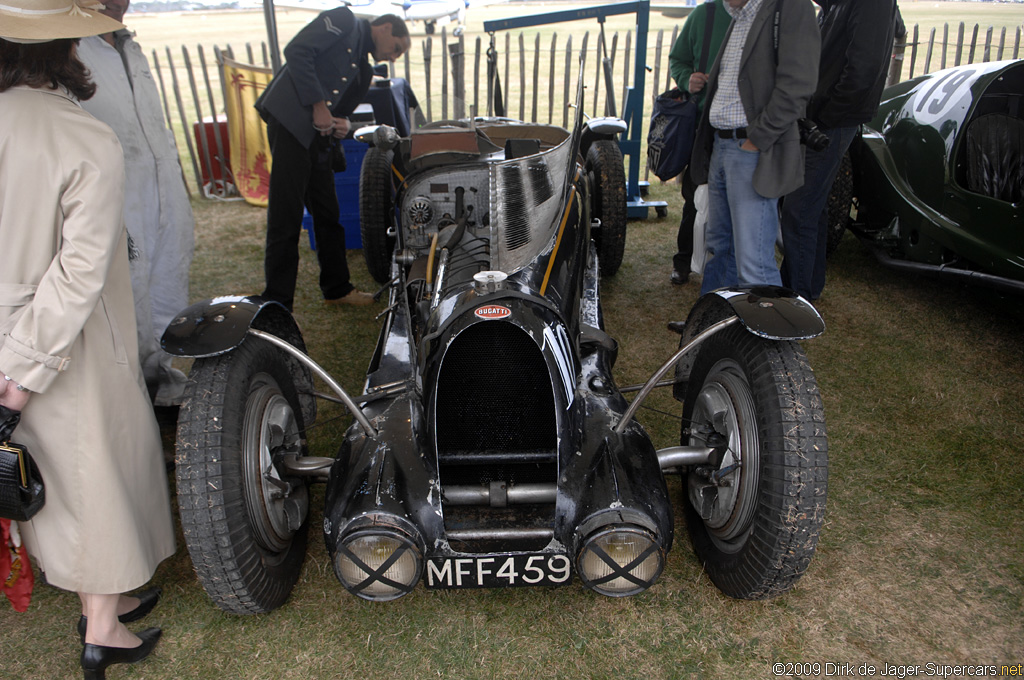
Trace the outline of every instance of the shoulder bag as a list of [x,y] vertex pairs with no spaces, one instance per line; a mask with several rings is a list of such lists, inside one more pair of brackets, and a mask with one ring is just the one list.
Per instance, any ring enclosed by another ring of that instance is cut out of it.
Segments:
[[[648,167],[659,179],[666,181],[680,174],[689,163],[699,116],[697,102],[689,92],[676,87],[658,95],[655,100],[649,125],[647,155]],[[700,61],[698,65],[698,72],[706,73],[711,38],[715,15],[714,1],[708,3]]]

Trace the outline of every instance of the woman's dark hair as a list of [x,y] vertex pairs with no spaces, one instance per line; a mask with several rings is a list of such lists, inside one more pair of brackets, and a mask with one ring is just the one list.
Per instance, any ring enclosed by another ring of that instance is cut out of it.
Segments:
[[0,38],[0,93],[18,85],[26,85],[39,88],[56,88],[62,85],[80,100],[86,100],[92,97],[96,89],[88,70],[75,54],[75,49],[78,39],[62,39],[32,44],[15,43]]

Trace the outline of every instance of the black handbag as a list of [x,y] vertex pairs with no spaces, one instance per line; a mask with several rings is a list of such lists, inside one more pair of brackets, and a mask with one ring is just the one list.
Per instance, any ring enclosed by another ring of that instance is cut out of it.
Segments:
[[0,405],[0,517],[16,521],[27,521],[43,507],[45,500],[45,490],[39,470],[25,446],[10,442],[10,438],[20,419],[20,413]]

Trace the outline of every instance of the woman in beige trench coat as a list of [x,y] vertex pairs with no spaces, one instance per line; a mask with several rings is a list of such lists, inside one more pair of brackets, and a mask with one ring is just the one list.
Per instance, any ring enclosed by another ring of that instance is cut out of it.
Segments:
[[[114,30],[121,24],[73,5],[73,0],[0,0],[0,242],[4,258],[0,271],[0,374],[0,404],[23,412],[15,439],[28,447],[38,464],[47,491],[45,507],[20,529],[28,547],[50,585],[78,592],[82,599],[83,668],[86,678],[102,678],[108,664],[139,661],[153,649],[161,631],[154,627],[136,635],[122,625],[152,610],[158,591],[135,598],[119,595],[149,582],[158,563],[174,553],[173,527],[159,434],[139,367],[126,233],[123,223],[123,156],[115,133],[82,110],[75,95],[89,96],[92,87],[74,55],[75,37]],[[37,67],[47,84],[57,78],[56,89],[24,75]],[[44,71],[63,60],[69,68]],[[39,67],[41,53],[50,61]]]

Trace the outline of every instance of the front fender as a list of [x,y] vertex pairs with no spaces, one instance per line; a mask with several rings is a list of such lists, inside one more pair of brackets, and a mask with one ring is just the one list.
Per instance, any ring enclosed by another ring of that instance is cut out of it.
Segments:
[[[760,337],[773,340],[798,340],[816,337],[824,332],[825,324],[817,310],[804,298],[789,289],[773,286],[716,290],[706,294],[700,298],[690,311],[681,337],[680,348],[688,343],[699,333],[713,324],[733,316],[738,316],[742,325],[750,332]],[[697,353],[690,352],[677,362],[674,388],[676,399],[682,399],[681,391],[688,377]]]
[[175,356],[200,358],[219,355],[233,350],[244,340],[257,317],[261,319],[260,327],[304,350],[301,333],[293,317],[282,304],[256,296],[221,296],[196,303],[181,311],[168,326],[161,338],[161,346],[167,352]]
[[[291,313],[281,303],[256,296],[221,296],[196,303],[181,311],[168,326],[161,338],[161,347],[171,355],[199,359],[226,354],[240,345],[248,336],[249,329],[254,328],[273,335],[287,342],[304,353],[306,351],[301,332]],[[308,367],[291,356],[283,355],[282,359],[287,365],[294,379],[305,424],[315,423],[316,411],[312,375]]]

